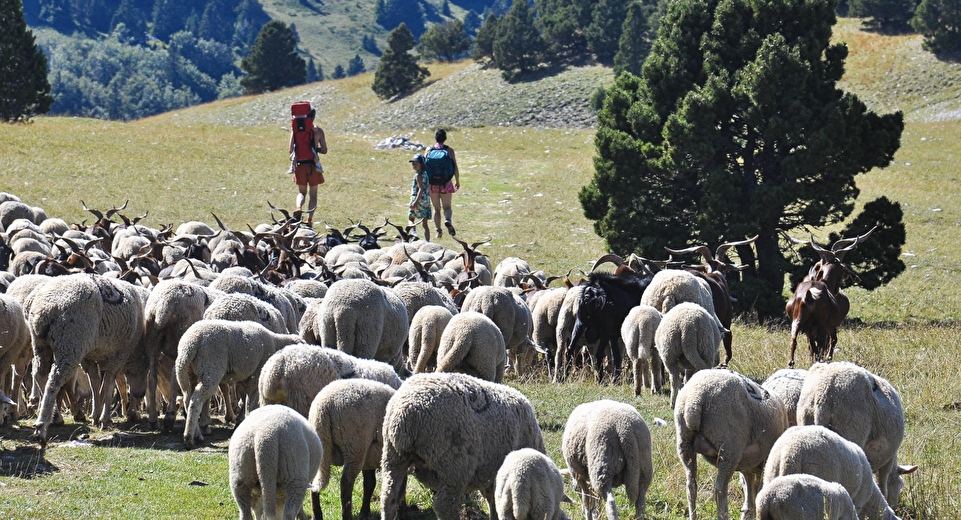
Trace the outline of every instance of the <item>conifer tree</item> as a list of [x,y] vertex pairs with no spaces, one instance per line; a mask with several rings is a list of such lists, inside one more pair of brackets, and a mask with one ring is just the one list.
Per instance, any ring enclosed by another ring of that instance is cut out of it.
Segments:
[[423,83],[424,79],[431,74],[427,69],[418,65],[416,59],[410,52],[414,47],[414,36],[404,23],[389,33],[387,40],[387,47],[378,65],[372,86],[374,93],[383,99],[388,99],[411,92]]
[[364,63],[359,54],[355,54],[355,57],[350,60],[348,64],[347,73],[346,71],[347,76],[354,76],[362,73],[366,71]]
[[640,1],[635,0],[630,3],[623,23],[617,52],[614,57],[614,71],[616,75],[626,71],[636,75],[640,74],[642,64],[650,51],[652,36],[648,13]]
[[[598,117],[594,179],[580,191],[581,205],[613,252],[663,259],[665,245],[676,248],[696,243],[713,245],[760,235],[754,245],[735,248],[741,263],[749,264],[739,280],[728,280],[743,312],[749,305],[761,319],[783,314],[784,274],[795,261],[780,251],[778,230],[808,229],[842,221],[852,213],[859,193],[854,177],[890,163],[899,146],[904,124],[901,112],[881,115],[871,112],[859,98],[836,87],[844,71],[847,46],[831,42],[831,27],[835,24],[836,0],[808,0],[800,3],[745,0],[706,0],[670,3],[657,40],[639,75],[619,74]],[[885,273],[885,283],[898,269],[894,265]],[[903,242],[885,245],[897,250]],[[745,38],[748,26],[753,37]]]
[[924,36],[924,48],[936,54],[961,53],[961,10],[956,0],[922,0],[917,8],[911,22],[913,28]]
[[493,43],[496,37],[497,24],[498,18],[491,12],[478,30],[474,43],[474,47],[471,56],[474,61],[481,61],[488,58],[493,58]]
[[14,122],[27,120],[36,115],[48,112],[55,99],[50,95],[51,86],[47,77],[47,58],[36,44],[32,31],[28,29],[24,20],[21,0],[0,0],[0,45],[0,122]]
[[240,81],[246,95],[272,91],[291,86],[302,84],[306,81],[306,61],[296,54],[296,44],[292,33],[287,25],[277,19],[264,25],[257,37],[249,55],[241,61],[241,68],[247,74]]
[[336,66],[332,75],[332,79],[342,79],[347,77],[344,67],[340,64],[336,65]]
[[592,21],[584,30],[584,34],[589,52],[593,53],[601,63],[612,63],[618,47],[628,7],[632,3],[624,0],[597,0],[591,13]]
[[323,80],[323,76],[322,71],[320,67],[316,65],[312,57],[307,59],[306,78],[306,82],[309,83],[315,82]]
[[471,43],[465,32],[463,23],[459,19],[431,25],[421,38],[416,48],[418,53],[426,59],[443,60],[449,62],[453,62],[456,56],[470,49]]
[[[903,31],[910,28],[910,21],[918,4],[917,0],[848,0],[848,15],[857,17],[866,18],[865,27],[885,31]],[[956,1],[956,9],[958,9]]]
[[515,0],[505,15],[498,20],[496,34],[492,45],[494,63],[506,79],[512,79],[518,75],[535,69],[542,61],[546,48],[545,42],[535,27],[533,16],[529,9],[527,0]]

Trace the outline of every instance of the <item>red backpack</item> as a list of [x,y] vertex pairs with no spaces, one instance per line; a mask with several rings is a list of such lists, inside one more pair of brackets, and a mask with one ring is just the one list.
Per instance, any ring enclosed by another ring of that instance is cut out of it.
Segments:
[[314,162],[316,155],[314,148],[313,129],[313,124],[315,111],[307,101],[294,102],[291,106],[291,118],[294,146],[294,159],[298,164],[303,163],[310,163]]

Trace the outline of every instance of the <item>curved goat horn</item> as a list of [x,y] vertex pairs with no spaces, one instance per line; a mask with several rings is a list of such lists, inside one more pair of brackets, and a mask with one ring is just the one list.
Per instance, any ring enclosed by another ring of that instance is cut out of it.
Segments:
[[668,252],[672,254],[676,254],[699,253],[703,256],[705,260],[709,261],[713,261],[714,257],[712,253],[708,247],[704,245],[700,245],[698,246],[693,246],[688,248],[677,250],[669,248],[665,246],[664,249]]
[[715,254],[715,259],[722,258],[729,248],[748,244],[752,243],[758,239],[760,235],[755,235],[754,237],[740,241],[730,242],[723,243],[717,247]]
[[597,259],[593,265],[590,272],[593,272],[601,265],[608,262],[614,263],[618,267],[623,266],[625,262],[619,255],[612,253],[608,253]]

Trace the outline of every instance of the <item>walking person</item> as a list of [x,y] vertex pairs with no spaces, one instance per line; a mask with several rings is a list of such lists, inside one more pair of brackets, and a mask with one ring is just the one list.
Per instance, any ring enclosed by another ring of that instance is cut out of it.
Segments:
[[425,158],[422,154],[417,154],[409,161],[414,172],[411,189],[411,196],[409,205],[408,224],[415,227],[418,222],[422,223],[424,232],[424,239],[430,242],[430,237],[429,224],[432,213],[427,172],[425,165]]
[[441,214],[443,210],[445,228],[451,236],[455,236],[456,232],[452,222],[452,195],[460,188],[459,173],[454,150],[445,144],[448,135],[444,129],[440,128],[435,131],[435,143],[427,150],[426,163],[430,187],[430,196],[433,206],[435,229],[438,238],[442,237],[443,233],[441,227]]
[[[294,170],[294,182],[298,188],[298,193],[296,199],[296,211],[302,211],[307,202],[306,216],[301,218],[307,226],[312,227],[313,215],[317,205],[318,186],[324,183],[323,169],[319,160],[319,154],[326,154],[328,150],[324,132],[317,124],[313,123],[310,142],[314,152],[312,159],[295,161]],[[295,147],[295,133],[292,129],[289,144],[289,153],[293,154]],[[315,110],[311,109],[309,118],[313,121]]]

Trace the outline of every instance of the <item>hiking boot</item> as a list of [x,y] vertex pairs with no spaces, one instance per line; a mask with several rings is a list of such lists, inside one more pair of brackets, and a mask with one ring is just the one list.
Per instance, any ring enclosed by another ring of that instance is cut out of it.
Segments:
[[442,238],[443,234],[441,228],[436,228],[435,230],[437,239]]
[[450,236],[456,236],[456,232],[455,229],[452,224],[451,221],[446,221],[445,224],[447,230]]

